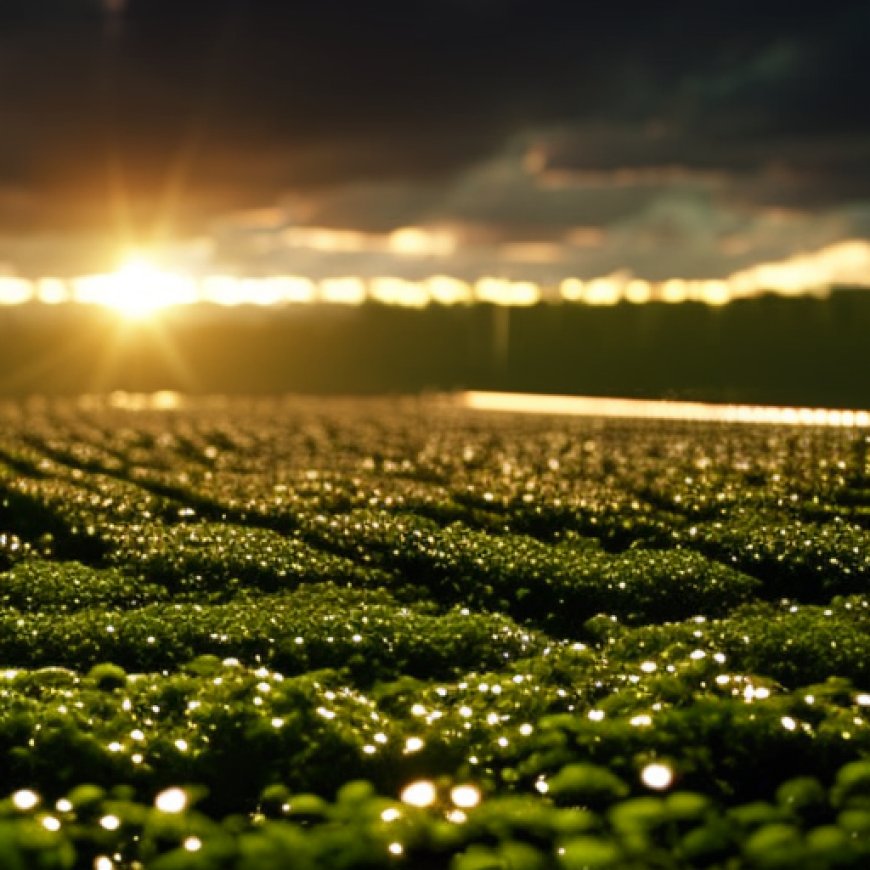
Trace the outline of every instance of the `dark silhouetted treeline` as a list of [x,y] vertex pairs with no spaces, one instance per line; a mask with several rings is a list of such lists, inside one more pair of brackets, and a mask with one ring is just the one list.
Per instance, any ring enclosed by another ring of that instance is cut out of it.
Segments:
[[486,305],[406,309],[370,304],[357,308],[338,306],[296,306],[279,309],[220,309],[204,306],[164,313],[155,323],[124,324],[111,312],[79,306],[23,306],[0,310],[0,395],[13,396],[135,390],[175,389],[199,393],[390,393],[465,388],[852,407],[870,407],[870,293],[841,290],[827,299],[763,297],[713,308],[693,303],[614,306],[542,305],[527,309],[500,309]]

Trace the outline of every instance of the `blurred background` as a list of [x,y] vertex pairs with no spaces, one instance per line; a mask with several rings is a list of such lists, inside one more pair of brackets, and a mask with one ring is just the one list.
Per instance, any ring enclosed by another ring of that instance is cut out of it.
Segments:
[[5,0],[0,7],[0,394],[10,396],[169,389],[200,393],[372,393],[478,389],[870,408],[870,115],[863,109],[870,73],[863,37],[870,28],[870,7],[857,1],[803,9],[786,2],[616,3],[593,7],[543,0],[474,0],[270,3],[263,0]]

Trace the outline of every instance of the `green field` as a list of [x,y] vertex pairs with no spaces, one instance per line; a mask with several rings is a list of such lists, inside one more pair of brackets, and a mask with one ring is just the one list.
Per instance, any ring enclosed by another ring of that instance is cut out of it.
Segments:
[[449,868],[453,870],[710,867],[870,867],[870,441],[863,430],[483,415],[433,400],[238,400],[201,400],[171,411],[121,410],[107,403],[35,402],[0,409],[0,869],[179,868]]

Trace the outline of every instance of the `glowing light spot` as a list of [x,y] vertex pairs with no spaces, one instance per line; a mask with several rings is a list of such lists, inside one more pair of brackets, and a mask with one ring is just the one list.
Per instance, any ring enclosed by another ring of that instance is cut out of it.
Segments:
[[505,279],[490,277],[480,278],[475,284],[474,295],[478,301],[498,305],[521,306],[531,306],[536,304],[540,301],[541,289],[536,283],[528,281],[510,281]]
[[547,794],[549,791],[549,786],[546,780],[538,780],[535,784],[535,789],[541,794]]
[[433,230],[417,227],[405,227],[393,231],[389,237],[389,247],[394,253],[404,256],[447,256],[455,251],[456,245],[456,239],[449,232],[438,230]]
[[787,730],[792,731],[796,729],[797,725],[796,721],[792,718],[787,716],[781,717],[781,723],[783,727]]
[[770,690],[765,687],[756,687],[750,684],[748,684],[743,691],[744,700],[749,703],[757,699],[764,700],[770,697]]
[[636,727],[646,727],[652,725],[652,719],[650,715],[646,714],[640,714],[629,719],[629,724]]
[[40,803],[40,796],[35,792],[29,789],[24,789],[15,792],[12,796],[13,805],[19,810],[24,811],[29,811],[35,808]]
[[422,308],[428,306],[430,300],[426,287],[422,283],[396,278],[373,278],[370,283],[370,295],[372,299],[383,304],[417,308]]
[[382,821],[389,823],[393,822],[401,818],[401,811],[396,808],[388,808],[382,812],[380,817]]
[[651,763],[644,767],[641,773],[641,780],[647,787],[652,789],[661,790],[668,788],[673,782],[673,770],[668,766],[661,763]]
[[567,302],[579,302],[584,300],[584,282],[576,278],[567,278],[560,283],[560,294],[562,299]]
[[678,278],[674,278],[664,281],[659,285],[660,291],[660,297],[664,302],[673,303],[680,303],[686,301],[689,297],[689,284],[686,280]]
[[284,230],[281,235],[281,240],[287,247],[308,248],[313,250],[334,253],[359,253],[371,249],[371,238],[365,233],[353,230],[337,230],[323,227],[295,226]]
[[652,284],[644,279],[630,279],[625,285],[624,290],[624,298],[629,302],[636,304],[642,304],[650,301],[653,294]]
[[359,278],[349,277],[347,278],[334,278],[324,279],[320,284],[320,291],[322,300],[327,303],[349,305],[360,305],[366,300],[366,284]]
[[435,802],[437,795],[435,787],[431,781],[425,780],[419,780],[407,785],[400,795],[402,802],[420,808],[431,806]]
[[11,277],[0,277],[0,305],[18,305],[30,302],[34,295],[34,288],[33,283],[23,278]]
[[622,273],[615,273],[614,275],[597,278],[584,282],[582,299],[588,304],[595,305],[615,305],[622,299],[627,276]]
[[138,256],[128,259],[115,273],[78,278],[73,283],[73,298],[78,302],[101,305],[113,309],[127,319],[137,320],[149,317],[159,310],[174,306],[191,304],[199,301],[199,293],[194,281],[182,275],[162,270],[143,258]]
[[450,793],[451,799],[455,806],[465,809],[469,809],[479,805],[481,798],[481,794],[478,788],[473,785],[458,785],[453,788]]
[[70,291],[65,281],[55,278],[42,278],[37,281],[36,286],[36,299],[40,302],[47,305],[53,305],[62,304],[68,302],[70,298]]
[[404,751],[409,754],[414,753],[420,750],[424,747],[425,743],[420,737],[408,737],[405,743]]
[[155,805],[157,809],[164,813],[175,814],[183,812],[186,808],[188,804],[188,797],[185,791],[181,788],[173,787],[160,792],[155,799]]
[[69,800],[65,798],[61,798],[55,804],[56,808],[59,812],[66,813],[73,811],[73,804]]
[[102,817],[99,822],[100,826],[106,830],[111,831],[117,831],[121,824],[121,821],[119,817],[113,814],[109,814]]
[[473,288],[466,282],[455,278],[444,276],[435,276],[424,281],[426,290],[432,300],[437,303],[447,305],[463,303],[469,303],[473,301]]
[[189,852],[196,852],[200,850],[202,846],[202,841],[197,836],[188,836],[183,843],[183,848]]
[[114,870],[114,864],[108,856],[99,856],[94,859],[94,870]]
[[651,673],[655,672],[657,668],[657,664],[652,661],[644,661],[640,666],[641,671],[645,673]]
[[595,709],[597,710],[591,710],[587,715],[590,720],[597,722],[602,721],[605,717],[604,711]]
[[398,856],[402,855],[404,851],[402,844],[398,842],[393,842],[389,844],[388,849],[391,855]]
[[42,826],[47,830],[52,832],[56,832],[60,830],[61,826],[60,820],[53,816],[45,816],[41,822]]

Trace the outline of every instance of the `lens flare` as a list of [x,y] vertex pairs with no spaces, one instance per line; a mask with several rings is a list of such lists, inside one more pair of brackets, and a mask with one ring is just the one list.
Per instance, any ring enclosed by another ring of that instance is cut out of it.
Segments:
[[158,311],[175,306],[192,304],[198,301],[199,295],[195,280],[186,276],[159,268],[146,258],[136,256],[128,259],[113,273],[91,276],[74,281],[74,294],[76,301],[101,305],[114,310],[126,319],[141,320],[150,318]]

